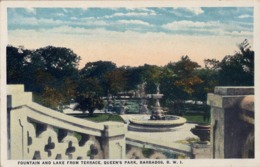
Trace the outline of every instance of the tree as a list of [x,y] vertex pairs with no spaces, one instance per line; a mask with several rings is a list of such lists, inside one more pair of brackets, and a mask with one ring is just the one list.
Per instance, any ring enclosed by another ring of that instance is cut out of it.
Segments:
[[162,68],[155,65],[151,65],[145,64],[145,65],[141,67],[140,75],[141,81],[141,83],[146,82],[146,93],[156,93],[156,88],[158,83],[159,85],[160,81],[160,77],[162,70]]
[[94,62],[90,62],[86,64],[85,64],[84,68],[81,69],[80,72],[81,77],[87,78],[91,77],[95,77],[99,79],[103,79],[104,75],[107,73],[112,71],[116,69],[116,65],[112,62],[108,61],[98,61]]
[[123,69],[116,69],[112,71],[105,74],[104,79],[104,83],[106,90],[110,90],[108,91],[113,94],[117,94],[119,92],[126,90],[126,85],[127,79],[124,74],[125,74]]
[[204,61],[205,65],[205,69],[218,70],[220,61],[215,59],[205,59]]
[[205,104],[207,99],[207,94],[211,92],[211,93],[214,92],[214,87],[218,85],[218,79],[217,81],[218,75],[217,71],[209,68],[202,68],[204,69],[199,69],[195,71],[195,75],[199,77],[202,81],[202,82],[196,85],[194,90],[195,90],[192,95],[192,96],[195,101],[200,100],[198,101],[203,101]]
[[177,77],[175,79],[174,84],[177,89],[175,90],[176,98],[177,99],[181,100],[185,100],[189,99],[194,91],[195,86],[201,83],[202,83],[202,81],[199,77],[195,75],[195,71],[200,67],[196,62],[190,60],[188,56],[182,56],[180,61],[179,61],[175,63],[169,63],[167,66],[172,69],[173,73],[176,74]]
[[95,62],[90,62],[86,64],[85,65],[79,72],[79,79],[76,90],[77,94],[75,100],[76,103],[78,103],[77,107],[74,109],[80,110],[84,112],[89,111],[90,116],[92,116],[95,109],[101,109],[104,107],[104,103],[102,99],[99,97],[106,95],[108,89],[107,86],[106,80],[109,73],[116,69],[116,65],[113,63],[109,61],[97,61]]
[[[105,77],[107,74],[108,73],[116,69],[116,65],[112,62],[108,61],[98,61],[94,62],[90,62],[86,64],[85,65],[80,71],[80,83],[79,84],[82,90],[83,87],[88,87],[87,82],[85,81],[95,82],[96,86],[92,87],[93,88],[92,91],[97,92],[100,96],[104,96],[107,94],[108,90]],[[90,80],[91,78],[92,80],[92,81]]]
[[75,86],[78,76],[78,65],[81,58],[70,49],[63,47],[47,46],[47,47],[37,49],[32,53],[31,58],[30,68],[34,74],[30,77],[34,78],[33,84],[35,84],[33,92],[38,96],[39,102],[43,101],[45,106],[60,109],[62,110],[62,105],[70,103],[71,99],[75,98]]
[[182,59],[177,62],[173,62],[169,63],[165,66],[162,74],[160,75],[164,78],[161,79],[161,88],[163,95],[164,93],[163,101],[168,108],[169,108],[172,113],[179,115],[183,114],[184,106],[184,102],[185,100],[189,100],[193,98],[192,96],[195,91],[197,85],[202,83],[202,79],[198,77],[195,72],[200,66],[195,62],[190,60],[188,56],[183,56],[180,58]]
[[220,85],[225,86],[253,86],[254,84],[254,51],[251,50],[249,44],[247,40],[245,40],[240,44],[238,45],[239,49],[239,51],[232,56],[229,55],[224,57],[223,59],[219,64],[219,81]]
[[88,94],[82,95],[84,94],[77,96],[75,100],[78,104],[77,105],[74,109],[75,110],[80,110],[85,113],[87,111],[89,112],[89,116],[93,116],[93,114],[95,109],[99,109],[99,110],[104,108],[104,101],[100,98],[99,97]]
[[160,76],[160,89],[162,94],[164,94],[163,99],[161,101],[162,104],[167,106],[169,104],[167,103],[171,103],[174,99],[175,100],[179,98],[177,97],[176,96],[177,87],[174,84],[176,80],[177,76],[173,71],[172,68],[167,67],[169,66],[164,66],[166,67],[163,67],[162,72]]
[[22,46],[18,47],[20,48],[13,47],[15,46],[8,45],[7,48],[7,83],[10,84],[21,84],[25,82],[27,74],[26,71],[27,71],[26,68],[30,62],[30,56],[32,52],[31,50],[26,49]]
[[48,107],[56,109],[63,104],[69,103],[70,99],[75,96],[74,85],[75,87],[75,81],[78,77],[78,64],[81,58],[78,56],[70,49],[62,47],[57,47],[49,46],[35,50],[28,50],[23,47],[15,48],[17,47],[9,46],[7,48],[7,73],[8,83],[14,83],[25,84],[25,91],[32,91],[34,96],[34,100]]
[[32,55],[32,64],[33,64],[36,71],[42,71],[47,72],[57,79],[61,79],[66,77],[70,77],[76,74],[77,70],[80,59],[81,58],[70,49],[64,47],[60,47],[46,46],[48,47],[41,48],[34,51]]
[[102,93],[102,87],[100,86],[99,81],[98,79],[93,77],[94,78],[80,78],[80,79],[77,86],[77,93],[79,94],[84,93],[82,94],[88,93],[94,95],[101,95]]
[[139,85],[141,83],[140,70],[141,72],[140,67],[136,67],[123,66],[119,68],[119,69],[123,71],[123,75],[126,81],[125,84],[124,89],[127,91],[133,90],[137,89],[137,85]]

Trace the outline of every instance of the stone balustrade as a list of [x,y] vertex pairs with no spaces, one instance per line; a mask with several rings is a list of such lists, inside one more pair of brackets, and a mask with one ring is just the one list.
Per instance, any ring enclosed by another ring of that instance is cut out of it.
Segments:
[[123,123],[110,122],[102,123],[98,123],[69,116],[42,106],[32,101],[32,93],[28,92],[24,92],[24,88],[23,85],[8,85],[7,90],[8,124],[9,134],[9,158],[13,160],[20,159],[121,159],[125,158],[126,147],[125,138],[126,131],[127,129]]

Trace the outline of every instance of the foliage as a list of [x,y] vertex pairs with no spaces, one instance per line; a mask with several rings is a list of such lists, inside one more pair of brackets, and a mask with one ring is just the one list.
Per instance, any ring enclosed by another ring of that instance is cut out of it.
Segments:
[[25,85],[25,90],[34,92],[36,99],[44,105],[51,108],[55,109],[62,110],[60,107],[64,104],[68,104],[75,95],[75,81],[77,77],[78,70],[77,67],[80,60],[80,57],[76,55],[73,51],[67,48],[49,46],[35,50],[27,50],[22,47],[16,48],[12,46],[7,46],[7,62],[8,68],[7,72],[8,78],[8,84],[12,83]]
[[219,81],[220,85],[227,86],[253,86],[254,84],[254,51],[250,50],[249,42],[246,40],[237,46],[239,47],[239,52],[232,56],[225,56],[223,60],[219,63],[219,69],[220,67],[219,74]]
[[80,57],[78,56],[70,49],[62,47],[58,47],[49,46],[42,48],[41,48],[34,51],[32,55],[31,60],[33,65],[36,70],[44,71],[49,73],[54,77],[58,79],[65,78],[63,77],[72,76],[76,71],[77,73],[77,67],[79,63],[80,59]]
[[80,71],[80,75],[85,78],[95,77],[99,79],[100,79],[108,72],[110,72],[116,69],[116,65],[113,63],[109,61],[98,61],[94,62],[90,62],[86,64],[85,65]]
[[87,94],[85,95],[78,95],[75,100],[78,104],[74,109],[75,110],[79,110],[84,112],[88,111],[90,116],[92,116],[95,109],[99,109],[99,110],[103,109],[104,105],[104,102],[100,97],[94,96]]
[[119,69],[116,69],[112,71],[105,74],[104,79],[104,83],[105,83],[104,85],[106,89],[107,90],[111,93],[113,94],[117,94],[115,93],[123,91],[127,88],[125,86],[127,81],[126,77],[124,75],[124,71],[123,71]]
[[215,86],[219,85],[218,84],[217,76],[217,72],[214,70],[207,68],[203,68],[205,69],[199,69],[195,71],[195,75],[200,78],[202,82],[201,82],[194,86],[194,90],[195,90],[192,94],[193,100],[197,101],[201,101],[205,102],[207,99],[207,94],[209,93],[213,93]]
[[254,53],[246,39],[238,47],[238,51],[233,55],[227,55],[222,60],[210,59],[205,60],[205,67],[203,68],[196,62],[192,61],[188,56],[182,56],[179,61],[169,63],[165,66],[161,67],[154,65],[143,64],[143,66],[133,67],[125,66],[117,67],[115,63],[108,61],[87,62],[83,68],[79,70],[78,66],[80,59],[71,49],[60,47],[49,46],[33,50],[28,50],[21,46],[17,48],[12,46],[7,46],[7,84],[25,84],[25,91],[32,91],[34,94],[34,99],[38,102],[48,107],[62,111],[62,106],[70,103],[72,99],[79,104],[77,108],[85,112],[87,109],[92,115],[96,108],[100,109],[104,107],[104,103],[101,97],[118,94],[119,92],[136,91],[139,85],[146,82],[146,93],[151,94],[156,93],[156,86],[160,83],[160,92],[164,95],[161,101],[162,105],[169,108],[171,113],[184,114],[186,100],[201,101],[205,103],[207,97],[207,93],[213,92],[215,86],[250,86],[254,85]]
[[[177,62],[170,63],[165,67],[169,69],[168,71],[171,70],[172,75],[174,74],[175,76],[171,83],[169,84],[173,87],[174,91],[173,89],[174,94],[172,98],[175,99],[183,100],[190,99],[190,98],[192,94],[195,90],[195,86],[198,84],[202,83],[202,81],[199,77],[195,75],[194,71],[200,67],[198,64],[198,63],[191,61],[189,57],[187,56],[182,56],[181,60]],[[166,93],[167,95],[167,90]]]
[[28,72],[27,68],[29,63],[30,63],[30,56],[32,52],[32,51],[25,49],[21,46],[18,48],[8,45],[7,48],[7,83],[11,84],[15,84],[24,83],[26,80],[28,73],[26,72]]

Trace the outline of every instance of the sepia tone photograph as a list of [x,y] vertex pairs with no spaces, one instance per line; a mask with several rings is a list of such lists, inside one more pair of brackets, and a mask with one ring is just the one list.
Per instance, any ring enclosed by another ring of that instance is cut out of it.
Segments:
[[6,24],[1,26],[1,34],[4,34],[1,46],[1,166],[8,166],[65,166],[123,166],[227,166],[258,166],[256,134],[255,125],[255,87],[257,80],[255,73],[255,51],[257,46],[256,20],[255,16],[259,9],[250,3],[235,5],[220,3],[216,6],[212,3],[204,5],[176,5],[172,3],[152,4],[144,3],[140,5],[136,2],[104,4],[100,3],[90,3],[79,1],[83,5],[58,2],[45,5],[34,3],[27,5],[9,1],[1,5],[1,18]]

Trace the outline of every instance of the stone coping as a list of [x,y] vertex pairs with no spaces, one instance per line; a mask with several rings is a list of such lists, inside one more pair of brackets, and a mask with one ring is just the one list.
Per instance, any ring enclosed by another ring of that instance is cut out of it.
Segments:
[[242,86],[244,87],[238,86],[218,86],[216,87],[215,88],[214,93],[220,95],[253,95],[254,93],[254,87],[250,86]]

